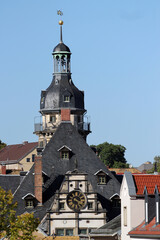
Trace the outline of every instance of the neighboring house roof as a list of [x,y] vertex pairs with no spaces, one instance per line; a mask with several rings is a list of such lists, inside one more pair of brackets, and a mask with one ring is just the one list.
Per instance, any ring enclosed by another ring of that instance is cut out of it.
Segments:
[[154,166],[153,164],[149,163],[145,163],[141,165],[137,168],[140,172],[151,170]]
[[91,238],[93,236],[103,236],[101,235],[105,236],[103,235],[108,236],[113,236],[120,233],[121,227],[121,215],[119,215],[101,227],[95,230],[92,230],[90,234]]
[[146,186],[148,194],[154,194],[155,186],[157,185],[158,190],[160,193],[160,175],[150,175],[146,174],[148,175],[133,175],[133,177],[136,187],[136,194],[139,195],[143,195],[144,193],[144,189]]
[[[96,155],[81,136],[76,129],[71,123],[67,122],[61,122],[55,133],[48,144],[46,146],[42,154],[42,170],[48,175],[48,179],[43,186],[43,207],[35,206],[34,211],[35,217],[39,217],[40,221],[45,217],[46,212],[51,206],[55,197],[55,193],[60,187],[64,179],[65,174],[69,171],[73,171],[77,167],[79,172],[86,172],[88,175],[88,179],[91,183],[94,190],[98,195],[104,201],[105,198],[109,203],[109,198],[120,191],[120,184],[112,173],[108,170],[104,164]],[[15,199],[18,203],[17,214],[21,214],[26,211],[25,203],[22,197],[31,192],[34,196],[34,164],[31,169],[24,179],[17,191],[15,195]],[[56,150],[60,149],[63,145],[65,145],[72,149],[73,154],[69,160],[64,160],[60,158],[60,153]],[[97,185],[97,177],[93,174],[101,169],[108,174],[107,176],[108,180],[106,185]],[[108,216],[112,216],[112,212],[110,208],[108,208]],[[33,209],[29,210],[27,211],[33,211]]]
[[118,174],[124,174],[125,170],[126,171],[133,173],[142,173],[140,171],[135,168],[109,168],[110,171],[115,171],[117,175]]
[[20,180],[23,178],[19,175],[0,175],[0,186],[6,191],[11,190],[12,192],[13,195],[15,191],[16,190],[20,183]]
[[150,223],[149,221],[149,224],[145,225],[145,221],[144,221],[138,226],[129,232],[128,234],[132,236],[136,236],[139,237],[137,236],[141,237],[143,234],[143,237],[147,236],[158,237],[159,239],[160,235],[160,224],[156,225],[155,216]]
[[26,141],[22,144],[9,145],[4,148],[1,150],[0,151],[0,164],[9,164],[18,162],[31,152],[38,146],[38,142],[32,142],[30,143]]

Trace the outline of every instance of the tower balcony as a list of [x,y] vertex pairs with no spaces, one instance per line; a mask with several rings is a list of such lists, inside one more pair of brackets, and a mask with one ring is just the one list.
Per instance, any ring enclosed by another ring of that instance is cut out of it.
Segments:
[[58,127],[59,123],[48,123],[42,122],[42,118],[41,116],[39,117],[35,117],[34,122],[34,132],[35,134],[44,133],[51,133],[55,132],[56,128]]
[[[53,123],[49,122],[44,122],[43,123],[42,118],[41,116],[39,117],[35,117],[34,120],[34,134],[38,134],[37,135],[42,133],[46,134],[44,133],[54,133],[57,128],[61,122],[62,121]],[[78,122],[77,124],[77,121],[73,121],[72,123],[76,128],[78,132],[79,130],[79,132],[84,134],[87,135],[91,132],[90,127],[90,121],[88,121],[88,117],[85,117],[83,122]]]
[[78,126],[77,127],[79,131],[86,131],[90,132],[90,122],[81,122],[77,124]]

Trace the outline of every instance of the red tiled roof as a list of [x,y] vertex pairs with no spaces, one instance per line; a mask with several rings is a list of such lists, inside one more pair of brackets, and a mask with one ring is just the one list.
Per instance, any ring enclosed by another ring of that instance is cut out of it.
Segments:
[[9,145],[4,148],[1,150],[0,151],[0,162],[11,161],[18,161],[25,157],[28,154],[38,146],[38,142],[34,142],[28,143],[29,142],[25,142],[22,144]]
[[155,186],[157,185],[159,193],[160,191],[160,175],[132,175],[134,179],[136,187],[136,191],[137,195],[143,195],[145,186],[146,186],[148,194],[154,194]]
[[156,225],[156,222],[154,217],[153,219],[149,224],[145,225],[145,221],[144,221],[138,226],[132,230],[127,234],[132,235],[160,235],[160,224]]

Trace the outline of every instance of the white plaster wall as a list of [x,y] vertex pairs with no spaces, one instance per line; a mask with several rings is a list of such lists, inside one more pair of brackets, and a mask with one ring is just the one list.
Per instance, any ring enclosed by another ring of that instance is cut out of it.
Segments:
[[131,202],[131,206],[130,204],[131,208],[131,230],[136,227],[145,219],[144,204],[144,199],[132,199]]
[[[130,202],[130,198],[129,194],[128,187],[126,180],[125,175],[124,175],[122,183],[120,192],[121,204],[121,239],[124,240],[129,240],[130,238],[131,237],[127,235],[128,233],[131,229],[131,215],[130,208],[131,206]],[[126,205],[127,209],[127,226],[124,226],[124,217],[123,210]]]

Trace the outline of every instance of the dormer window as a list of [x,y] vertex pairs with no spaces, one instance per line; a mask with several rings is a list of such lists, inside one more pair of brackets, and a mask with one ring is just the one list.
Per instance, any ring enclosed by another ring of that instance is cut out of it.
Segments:
[[24,201],[25,199],[25,207],[28,208],[33,208],[35,203],[35,196],[33,194],[29,193],[23,197],[22,198]]
[[68,159],[69,159],[69,151],[62,151],[61,155],[63,160]]
[[64,96],[64,102],[70,102],[70,96]]
[[112,203],[112,207],[118,209],[122,208],[121,207],[121,202],[120,198],[118,194],[114,194],[110,199]]
[[107,180],[108,174],[106,173],[101,169],[94,174],[95,175],[97,176],[97,183],[101,185],[105,185],[107,182]]
[[25,201],[26,205],[26,208],[33,208],[34,207],[34,203],[33,200],[26,199]]
[[60,153],[60,158],[63,160],[69,160],[71,156],[72,150],[68,147],[65,145],[63,146],[58,150]]
[[104,175],[99,175],[98,178],[98,183],[101,184],[106,184],[106,176]]

